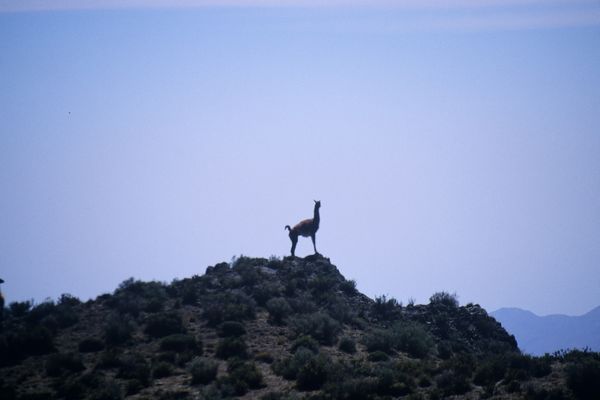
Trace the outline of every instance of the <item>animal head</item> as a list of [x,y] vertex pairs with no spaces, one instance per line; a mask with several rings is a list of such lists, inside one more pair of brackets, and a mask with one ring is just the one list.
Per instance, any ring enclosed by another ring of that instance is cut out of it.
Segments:
[[0,278],[0,284],[5,282],[4,281],[4,280]]
[[316,200],[314,200],[315,204],[315,206],[318,210],[320,208],[321,204],[321,202]]

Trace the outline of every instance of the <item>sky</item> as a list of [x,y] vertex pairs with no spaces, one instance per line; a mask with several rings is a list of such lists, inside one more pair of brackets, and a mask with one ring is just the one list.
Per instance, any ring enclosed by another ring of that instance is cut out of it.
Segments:
[[[55,298],[66,292],[86,300],[111,291],[126,278],[169,282],[205,272],[206,267],[242,255],[264,257],[289,255],[290,242],[284,227],[313,216],[313,199],[322,202],[317,248],[366,294],[425,304],[435,291],[456,293],[461,304],[476,302],[490,311],[503,307],[521,307],[542,315],[557,313],[580,315],[600,304],[600,2],[591,0],[451,1],[337,1],[325,4],[315,0],[260,1],[40,0],[0,0],[0,269],[6,302]],[[301,238],[295,254],[303,256],[313,253],[310,239]]]

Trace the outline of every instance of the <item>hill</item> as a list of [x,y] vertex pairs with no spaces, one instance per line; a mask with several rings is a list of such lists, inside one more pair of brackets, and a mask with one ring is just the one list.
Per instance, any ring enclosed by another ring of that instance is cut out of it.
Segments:
[[345,279],[327,258],[312,256],[304,258],[260,259],[242,257],[232,262],[208,267],[205,274],[167,283],[126,280],[113,292],[83,303],[69,295],[34,306],[28,303],[12,303],[5,311],[0,343],[0,399],[20,399],[216,399],[235,398],[272,400],[283,399],[364,399],[521,398],[542,399],[599,398],[600,358],[597,353],[573,352],[538,358],[520,354],[515,339],[477,304],[459,305],[454,297],[444,292],[433,294],[428,305],[402,305],[384,296],[373,300],[358,292],[353,281]]
[[557,351],[562,349],[587,348],[594,351],[600,351],[600,306],[583,315],[579,316],[553,315],[539,316],[531,312],[517,308],[503,308],[491,313],[509,332],[515,335],[521,350],[529,354],[540,355]]

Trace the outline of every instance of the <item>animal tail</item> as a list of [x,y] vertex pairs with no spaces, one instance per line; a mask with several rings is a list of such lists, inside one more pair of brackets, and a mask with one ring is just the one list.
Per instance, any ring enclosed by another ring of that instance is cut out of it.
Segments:
[[283,228],[286,229],[291,232],[291,229],[289,225],[287,225]]

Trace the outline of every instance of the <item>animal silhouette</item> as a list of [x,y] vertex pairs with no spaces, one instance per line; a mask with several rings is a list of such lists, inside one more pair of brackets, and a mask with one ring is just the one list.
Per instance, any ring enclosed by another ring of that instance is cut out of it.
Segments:
[[311,237],[315,253],[315,254],[319,254],[316,248],[316,233],[319,228],[320,219],[319,210],[321,205],[320,201],[314,200],[315,204],[314,209],[314,215],[312,219],[306,219],[302,221],[297,224],[292,228],[287,224],[284,229],[287,229],[289,232],[289,236],[292,243],[291,252],[292,257],[295,257],[295,250],[298,240],[298,236]]

